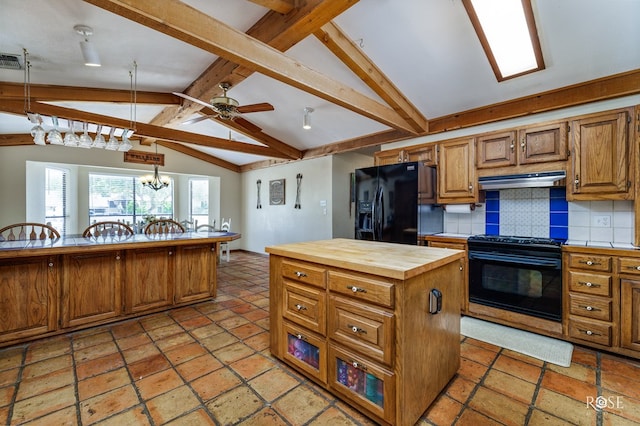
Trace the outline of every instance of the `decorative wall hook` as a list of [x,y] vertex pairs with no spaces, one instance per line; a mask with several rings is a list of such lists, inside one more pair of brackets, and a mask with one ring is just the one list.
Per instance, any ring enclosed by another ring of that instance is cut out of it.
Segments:
[[259,178],[256,183],[257,185],[257,209],[262,209],[261,199],[260,197],[261,181]]
[[298,173],[296,177],[297,181],[296,202],[295,200],[294,208],[297,209],[301,209],[300,196],[302,174]]

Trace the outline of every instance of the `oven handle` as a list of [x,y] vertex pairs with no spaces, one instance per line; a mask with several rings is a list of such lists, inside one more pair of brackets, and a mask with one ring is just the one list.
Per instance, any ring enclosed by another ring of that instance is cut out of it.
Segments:
[[469,260],[479,260],[492,261],[524,265],[541,266],[559,268],[561,267],[561,259],[550,259],[537,257],[521,256],[505,254],[500,254],[498,255],[490,253],[473,252],[469,252]]

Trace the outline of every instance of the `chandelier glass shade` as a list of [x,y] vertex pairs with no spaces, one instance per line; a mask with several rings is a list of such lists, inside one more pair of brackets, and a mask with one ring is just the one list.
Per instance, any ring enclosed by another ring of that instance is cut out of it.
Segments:
[[170,178],[166,176],[160,176],[158,170],[158,166],[156,163],[154,166],[154,175],[146,175],[141,177],[140,181],[144,187],[148,187],[156,191],[169,186],[170,182]]

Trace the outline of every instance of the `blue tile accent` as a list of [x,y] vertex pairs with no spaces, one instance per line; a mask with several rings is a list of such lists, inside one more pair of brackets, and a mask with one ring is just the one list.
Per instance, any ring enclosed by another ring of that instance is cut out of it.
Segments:
[[486,191],[485,194],[485,199],[487,200],[491,200],[495,199],[499,200],[499,191],[497,190],[493,190],[489,191]]
[[549,237],[552,238],[556,239],[567,240],[568,238],[568,228],[567,226],[561,227],[551,226],[550,229],[550,233]]
[[565,199],[566,197],[566,190],[563,186],[562,188],[558,187],[552,187],[549,192],[550,196],[550,198],[560,198]]
[[491,191],[486,191],[485,196],[486,203],[485,206],[485,233],[491,235],[499,235],[500,211],[500,192],[496,190]]
[[485,215],[485,220],[486,224],[494,224],[499,225],[500,221],[500,216],[498,212],[489,212],[487,211]]
[[551,198],[550,201],[550,211],[555,212],[568,212],[568,203],[564,197],[562,199],[556,198]]
[[565,212],[559,212],[559,213],[551,211],[550,214],[550,225],[551,227],[558,226],[562,226],[567,227],[568,225],[568,214]]
[[488,199],[485,204],[485,208],[487,212],[499,212],[500,208],[500,200],[498,199]]
[[485,229],[486,234],[493,235],[499,235],[499,225],[494,225],[486,224]]

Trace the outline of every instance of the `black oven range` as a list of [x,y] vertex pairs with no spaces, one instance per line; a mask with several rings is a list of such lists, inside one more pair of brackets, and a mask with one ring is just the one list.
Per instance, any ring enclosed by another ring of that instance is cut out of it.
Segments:
[[475,235],[468,238],[469,274],[469,301],[475,303],[559,322],[562,320],[562,270],[561,247],[563,241],[547,238],[493,235]]

